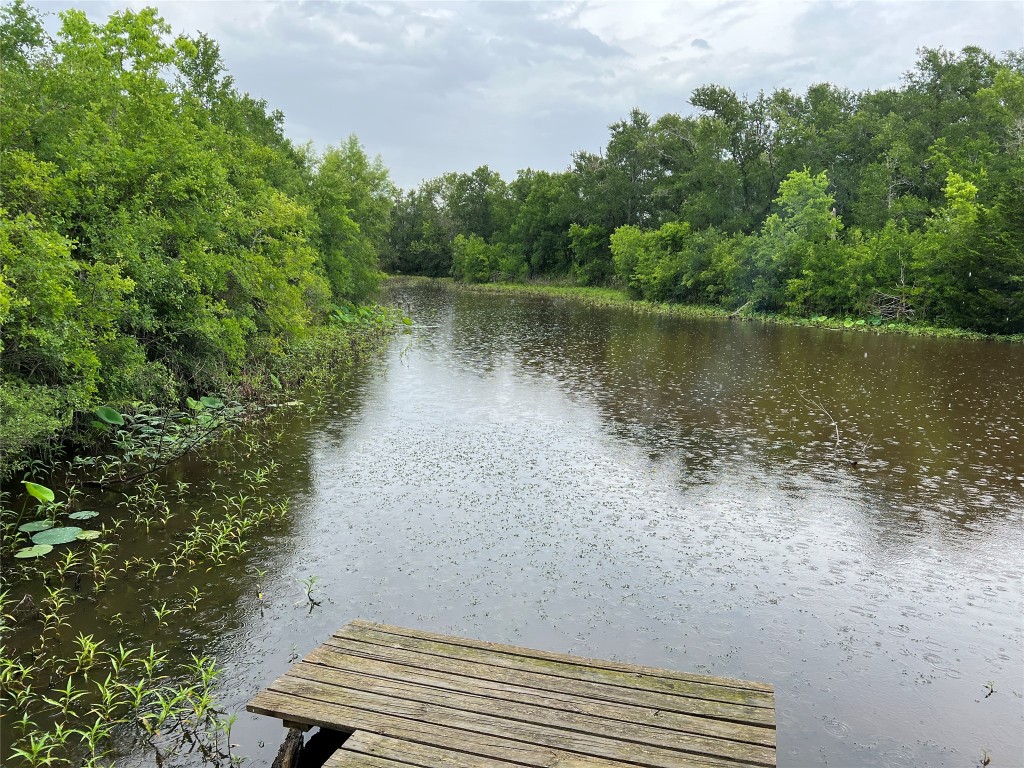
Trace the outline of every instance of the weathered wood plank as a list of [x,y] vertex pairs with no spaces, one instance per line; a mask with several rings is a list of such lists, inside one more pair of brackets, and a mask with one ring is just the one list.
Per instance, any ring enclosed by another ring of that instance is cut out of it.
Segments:
[[768,766],[775,764],[775,750],[766,747],[612,719],[603,716],[558,710],[532,704],[516,703],[500,697],[475,695],[469,691],[456,692],[407,682],[390,680],[301,661],[293,667],[286,676],[339,687],[345,690],[337,695],[374,694],[405,702],[415,702],[458,710],[466,714],[493,715],[570,732],[601,734],[611,738],[714,757],[753,762]]
[[360,621],[351,622],[251,701],[246,709],[297,725],[316,725],[354,734],[328,762],[329,768],[575,768],[767,768],[776,764],[774,690],[768,685],[554,653]]
[[682,722],[700,723],[707,733],[724,736],[738,725],[749,724],[750,730],[741,738],[756,743],[775,745],[775,718],[773,709],[707,701],[700,699],[559,677],[520,669],[498,666],[483,662],[449,658],[393,646],[340,639],[330,638],[318,651],[345,654],[378,662],[405,665],[433,674],[454,675],[544,690],[548,692],[637,707],[661,717],[671,714]]
[[[522,768],[522,764],[495,759],[452,749],[444,749],[433,746],[361,731],[357,731],[345,743],[341,749],[363,755],[368,755],[426,768]],[[326,764],[330,768],[331,762]]]
[[577,752],[606,759],[634,762],[665,768],[695,764],[725,768],[741,763],[766,766],[774,765],[774,751],[753,745],[735,744],[738,750],[746,749],[748,753],[724,758],[702,752],[706,748],[705,740],[674,733],[673,747],[637,742],[627,728],[617,729],[612,736],[607,729],[599,735],[588,731],[596,725],[581,717],[571,718],[564,716],[554,723],[537,723],[511,718],[531,717],[532,713],[517,711],[507,715],[512,705],[501,707],[501,716],[466,710],[466,704],[450,706],[434,701],[421,701],[349,688],[323,682],[295,677],[289,674],[276,680],[270,691],[317,701],[324,707],[335,703],[381,714],[386,713],[433,725],[439,725],[551,747],[569,748]]
[[670,679],[718,685],[773,694],[773,686],[766,683],[722,677],[691,674],[673,670],[558,653],[449,635],[379,623],[361,619],[353,619],[346,627],[360,627],[407,637],[461,645],[467,647],[507,653],[553,661],[561,661],[633,674],[637,673]]
[[343,748],[335,751],[324,764],[324,768],[409,768],[409,763],[348,751]]
[[[484,756],[530,766],[542,766],[546,768],[636,768],[636,764],[598,758],[537,744],[434,724],[429,724],[387,713],[370,712],[332,702],[325,702],[263,690],[247,706],[247,711],[278,718],[286,711],[292,719],[304,721],[311,725],[348,732],[365,731],[455,751]],[[680,761],[679,768],[697,768],[701,763]]]
[[673,731],[775,747],[775,730],[770,728],[749,726],[644,707],[622,704],[562,693],[537,687],[525,687],[509,681],[492,681],[459,675],[451,671],[440,672],[378,661],[355,655],[339,653],[327,646],[314,650],[304,661],[325,667],[378,677],[398,682],[407,682],[502,701],[506,701],[607,718],[617,722],[643,725]]
[[483,662],[512,669],[522,669],[549,675],[693,698],[774,710],[774,695],[761,691],[751,691],[687,680],[678,680],[628,671],[628,667],[614,670],[590,665],[560,654],[548,654],[554,658],[526,656],[504,650],[496,644],[490,649],[381,632],[363,625],[355,626],[350,624],[335,633],[334,638],[356,640],[424,652],[444,657]]

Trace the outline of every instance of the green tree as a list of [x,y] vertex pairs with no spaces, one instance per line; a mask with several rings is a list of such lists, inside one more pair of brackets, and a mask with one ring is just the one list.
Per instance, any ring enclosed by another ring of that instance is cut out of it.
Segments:
[[[1024,327],[1024,250],[1017,225],[1023,221],[1019,188],[1005,191],[996,206],[988,208],[977,201],[979,186],[950,171],[945,189],[946,204],[929,219],[914,254],[914,265],[918,275],[917,299],[926,316],[942,324],[976,327],[989,332],[1015,332]],[[1024,181],[1024,174],[1018,174],[1018,181]]]
[[328,147],[320,157],[314,160],[314,172],[310,192],[318,222],[317,244],[335,301],[363,300],[379,283],[379,253],[386,241],[395,191],[388,172],[380,158],[370,161],[354,134],[338,148]]
[[825,172],[814,175],[805,170],[791,172],[779,187],[779,196],[774,200],[780,211],[766,218],[758,243],[757,252],[758,277],[753,297],[757,308],[775,311],[783,309],[796,313],[836,311],[843,291],[841,268],[844,254],[838,236],[843,224],[834,209],[834,199],[828,191],[828,179]]

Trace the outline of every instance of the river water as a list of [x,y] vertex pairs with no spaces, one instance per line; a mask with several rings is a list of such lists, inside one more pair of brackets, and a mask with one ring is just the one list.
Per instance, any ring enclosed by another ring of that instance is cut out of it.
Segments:
[[[353,617],[563,652],[769,682],[776,686],[780,766],[976,766],[987,753],[993,767],[1024,765],[1024,397],[1024,346],[652,316],[537,297],[492,296],[425,286],[392,288],[416,323],[384,356],[328,399],[323,419],[294,422],[271,456],[281,464],[279,490],[292,498],[292,514],[244,566],[202,577],[225,596],[200,627],[176,627],[181,638],[199,638],[225,669],[221,698],[231,711]],[[240,712],[233,737],[252,765],[269,765],[284,734],[278,722]],[[300,582],[313,576],[320,605],[308,609]]]

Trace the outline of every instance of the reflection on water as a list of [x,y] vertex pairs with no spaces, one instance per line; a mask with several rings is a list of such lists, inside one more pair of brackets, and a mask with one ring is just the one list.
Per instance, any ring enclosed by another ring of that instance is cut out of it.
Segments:
[[[476,296],[420,287],[403,291],[418,325],[359,386],[359,404],[339,395],[336,415],[280,449],[279,461],[297,461],[310,478],[294,495],[292,524],[266,552],[266,603],[244,596],[213,648],[227,668],[227,697],[235,707],[354,616],[559,651],[772,682],[777,689],[780,765],[975,766],[986,749],[995,765],[1022,765],[1024,706],[1021,553],[1024,549],[1023,348],[1012,346],[648,317],[542,299]],[[277,723],[242,713],[234,737],[257,764],[269,763],[283,734]],[[298,581],[315,575],[322,605],[308,613]],[[226,574],[243,594],[249,576]]]

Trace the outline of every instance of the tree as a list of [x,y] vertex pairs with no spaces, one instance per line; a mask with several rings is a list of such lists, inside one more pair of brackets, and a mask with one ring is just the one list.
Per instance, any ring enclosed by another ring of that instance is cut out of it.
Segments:
[[758,278],[753,297],[758,308],[776,311],[784,308],[795,313],[835,311],[842,303],[842,248],[837,236],[842,229],[842,221],[834,212],[834,199],[828,191],[828,178],[824,171],[816,175],[805,170],[791,172],[779,187],[779,196],[774,200],[780,211],[768,217],[762,229],[757,251]]
[[[926,316],[942,324],[976,327],[989,332],[1017,332],[1024,327],[1024,252],[1018,227],[1024,220],[1020,188],[1004,190],[995,207],[988,208],[978,202],[979,186],[951,171],[945,189],[946,204],[929,218],[922,237],[914,253],[914,265],[919,277],[917,298]],[[1017,173],[1017,182],[1024,181],[1024,173]]]
[[255,360],[265,364],[324,320],[333,298],[360,298],[374,285],[377,250],[388,229],[391,189],[382,163],[369,161],[354,138],[321,158],[293,146],[283,134],[283,115],[235,89],[213,40],[175,36],[153,9],[118,12],[96,25],[80,10],[62,11],[60,28],[53,39],[46,36],[36,13],[19,1],[0,11],[0,209],[4,211],[0,229],[0,402],[0,435],[25,448],[71,422],[73,413],[103,402],[174,401],[184,394],[223,387]]
[[512,247],[518,245],[529,264],[530,271],[535,274],[565,275],[571,266],[568,231],[572,221],[571,210],[572,206],[571,189],[567,173],[521,171],[510,186],[514,203],[514,217],[509,228],[496,236],[503,242]]
[[318,223],[317,244],[335,301],[354,301],[366,297],[379,284],[379,251],[384,245],[388,233],[395,189],[388,172],[380,158],[370,161],[357,138],[353,134],[338,148],[328,147],[320,157],[314,160],[314,174],[310,191]]

